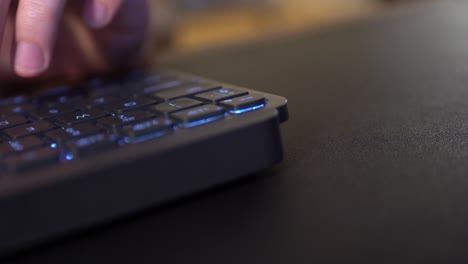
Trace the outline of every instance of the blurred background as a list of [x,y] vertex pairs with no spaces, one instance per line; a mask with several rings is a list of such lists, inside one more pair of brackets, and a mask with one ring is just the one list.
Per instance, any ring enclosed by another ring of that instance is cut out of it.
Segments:
[[371,16],[375,16],[399,6],[413,2],[418,0],[159,0],[154,3],[154,13],[159,32],[159,47],[175,52],[184,52],[240,43],[253,40],[286,34],[317,29],[333,24],[343,23]]

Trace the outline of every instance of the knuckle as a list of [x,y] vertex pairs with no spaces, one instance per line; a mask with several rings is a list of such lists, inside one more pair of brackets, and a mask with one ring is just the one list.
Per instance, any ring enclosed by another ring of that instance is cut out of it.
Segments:
[[30,1],[25,1],[19,5],[18,15],[22,15],[25,19],[29,19],[34,21],[40,19],[47,17],[47,6],[45,3],[49,1],[46,1],[28,0]]
[[20,35],[26,34],[35,38],[43,38],[36,33],[40,32],[46,32],[50,29],[48,29],[53,22],[55,18],[55,7],[54,2],[57,2],[59,0],[22,0],[18,6],[17,15],[17,29]]

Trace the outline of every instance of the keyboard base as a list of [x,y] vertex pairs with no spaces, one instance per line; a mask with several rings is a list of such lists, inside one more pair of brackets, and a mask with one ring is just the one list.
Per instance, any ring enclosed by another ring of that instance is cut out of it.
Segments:
[[0,199],[0,237],[0,255],[26,248],[46,240],[56,239],[68,234],[129,215],[140,210],[154,207],[227,182],[232,181],[273,165],[282,159],[282,147],[279,127],[280,117],[287,115],[285,106],[279,115],[277,109],[265,110],[250,121],[248,117],[239,124],[238,128],[228,127],[213,131],[216,135],[198,135],[194,133],[175,148],[164,148],[165,141],[161,140],[159,148],[153,148],[158,145],[158,140],[147,144],[145,149],[135,147],[135,151],[146,151],[145,155],[134,153],[139,159],[132,159],[132,149],[126,150],[127,160],[118,157],[122,153],[110,153],[108,157],[101,158],[98,165],[89,160],[89,165],[74,168],[71,164],[62,171],[50,171],[56,173],[68,174],[66,179],[56,180],[58,175],[49,175],[49,181],[42,187],[22,190],[19,195],[16,189],[13,196]]

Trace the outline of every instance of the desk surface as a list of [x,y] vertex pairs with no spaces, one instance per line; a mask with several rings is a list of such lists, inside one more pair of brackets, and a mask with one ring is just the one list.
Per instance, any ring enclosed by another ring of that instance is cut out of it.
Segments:
[[410,9],[381,18],[278,41],[196,55],[172,61],[170,66],[253,88],[283,95],[289,98],[291,118],[283,129],[286,156],[284,162],[247,180],[159,209],[153,210],[127,220],[35,250],[11,260],[11,263],[307,263],[466,263],[468,258],[468,62],[468,4],[465,0],[436,4]]

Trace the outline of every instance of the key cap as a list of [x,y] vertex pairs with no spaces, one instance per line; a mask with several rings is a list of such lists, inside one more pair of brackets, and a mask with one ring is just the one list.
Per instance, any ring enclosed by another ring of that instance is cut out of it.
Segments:
[[58,105],[55,107],[44,109],[39,110],[34,112],[31,112],[30,115],[34,118],[38,120],[42,120],[51,118],[60,115],[68,113],[73,112],[76,110],[76,106],[65,104],[61,104],[63,105]]
[[28,118],[27,120],[24,116],[18,115],[13,115],[11,116],[0,118],[0,130],[3,129],[19,125],[23,124],[28,122]]
[[33,103],[43,106],[53,107],[58,105],[67,103],[70,104],[78,101],[84,98],[84,94],[83,90],[79,89],[75,89],[69,86],[58,86],[42,93],[33,99]]
[[6,117],[12,115],[24,113],[32,111],[37,108],[36,107],[36,106],[32,104],[26,103],[24,104],[22,104],[10,106],[5,107],[0,109],[0,116],[2,117]]
[[190,83],[192,84],[187,84],[179,86],[175,88],[165,90],[154,94],[155,97],[162,100],[170,100],[177,99],[182,97],[186,97],[199,93],[205,92],[211,90],[213,90],[220,87],[217,85],[212,84]]
[[82,137],[72,141],[66,143],[66,148],[68,151],[66,155],[65,154],[65,159],[69,160],[73,159],[77,157],[83,157],[94,154],[117,147],[116,141],[114,137],[103,133]]
[[163,103],[151,107],[151,109],[164,114],[170,113],[187,109],[189,108],[198,106],[203,105],[203,102],[187,98],[181,98],[179,99],[178,99]]
[[180,126],[188,128],[189,127],[193,127],[211,122],[223,118],[225,112],[223,108],[218,106],[212,105],[205,105],[202,106],[186,110],[172,114],[171,116],[181,122]]
[[106,116],[107,114],[106,112],[98,109],[91,109],[87,110],[83,110],[60,116],[55,119],[63,125],[68,127],[77,124],[93,120],[102,117]]
[[221,88],[212,91],[196,95],[195,98],[200,100],[209,102],[210,103],[215,104],[220,101],[236,97],[242,96],[248,94],[248,92],[246,91],[241,90],[232,88]]
[[138,98],[137,98],[130,97],[125,99],[120,102],[110,104],[105,106],[107,110],[116,114],[121,114],[126,111],[127,111],[144,107],[153,104],[157,103],[157,101],[152,99],[142,97]]
[[74,126],[62,129],[58,129],[45,133],[45,136],[49,139],[53,146],[62,145],[66,141],[70,140],[75,137],[81,137],[94,134],[98,134],[101,129],[93,124],[87,123],[82,123]]
[[10,139],[15,140],[19,138],[44,132],[46,132],[55,128],[56,128],[56,126],[49,122],[45,121],[37,121],[39,122],[34,122],[10,128],[4,130],[4,132]]
[[175,87],[182,85],[186,81],[184,81],[177,79],[169,79],[167,80],[166,80],[159,82],[156,84],[149,86],[142,86],[142,92],[146,94],[154,93],[159,91]]
[[97,97],[107,95],[118,94],[121,89],[121,86],[114,80],[107,79],[101,78],[95,78],[90,80],[84,85],[83,89],[88,91],[89,95],[92,97]]
[[16,96],[5,98],[0,99],[0,106],[8,106],[25,103],[28,101],[28,97],[21,95],[20,96]]
[[230,113],[235,114],[241,114],[250,111],[258,109],[264,107],[266,103],[266,99],[261,95],[250,94],[245,96],[239,97],[234,98],[222,101],[221,102],[220,104],[228,109]]
[[85,108],[94,108],[98,106],[100,106],[113,102],[120,100],[117,96],[111,95],[102,95],[104,96],[99,96],[86,99],[80,102],[80,106],[84,107]]
[[11,141],[9,142],[5,141],[1,143],[0,144],[0,156],[5,156],[13,153],[18,152],[24,151],[32,148],[39,147],[45,145],[45,142],[41,139],[35,136],[29,136],[31,137],[27,137],[19,139],[15,141]]
[[8,141],[4,141],[0,143],[0,157],[2,157],[2,158],[10,154],[15,152],[16,150],[12,147]]
[[39,167],[50,165],[57,163],[58,159],[58,154],[57,150],[52,149],[48,147],[42,147],[42,148],[31,150],[13,155],[10,156],[5,159],[5,165],[7,169],[8,173],[12,174],[29,170],[35,169]]
[[[141,82],[144,78],[148,77],[145,72],[141,70],[136,69],[134,70],[130,70],[126,72],[124,72],[118,76],[119,82],[124,83],[128,83]],[[161,76],[159,75],[155,73],[153,76]]]
[[142,78],[138,81],[143,85],[148,86],[153,85],[164,82],[165,81],[174,80],[173,77],[169,76],[165,76],[160,74],[156,74],[152,75],[146,76]]
[[97,120],[97,124],[109,130],[110,132],[117,133],[117,131],[118,127],[131,123],[140,121],[151,117],[155,115],[148,112],[136,110],[113,116],[105,117]]
[[120,130],[121,134],[125,136],[125,140],[127,143],[132,142],[140,142],[148,140],[155,138],[172,131],[172,123],[170,120],[162,118],[155,118],[153,119],[137,123],[130,125],[126,125]]

